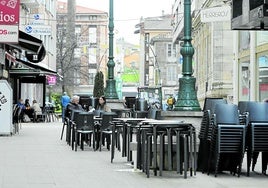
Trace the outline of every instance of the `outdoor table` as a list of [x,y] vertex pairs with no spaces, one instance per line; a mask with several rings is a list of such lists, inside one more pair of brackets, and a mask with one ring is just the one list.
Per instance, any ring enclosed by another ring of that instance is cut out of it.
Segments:
[[[180,170],[180,155],[178,152],[180,152],[180,143],[179,145],[180,137],[180,131],[186,130],[189,131],[190,141],[190,156],[189,158],[190,162],[191,176],[192,174],[192,161],[194,161],[194,172],[196,168],[196,143],[194,127],[191,124],[187,123],[183,123],[182,121],[170,120],[152,120],[146,121],[147,120],[140,122],[140,126],[146,126],[147,130],[150,126],[153,132],[153,142],[154,140],[153,149],[153,166],[155,176],[157,173],[157,141],[157,134],[159,130],[161,130],[165,129],[167,133],[168,139],[168,169],[172,171],[172,141],[171,137],[172,135],[172,131],[175,131],[177,138],[177,169],[178,173]],[[187,175],[188,163],[187,159],[188,157],[187,152],[185,147],[184,149],[184,159],[185,157],[184,166],[184,176],[186,179]],[[162,172],[163,164],[160,164],[160,175],[162,175]],[[139,149],[138,151],[139,152],[138,156],[142,153]],[[194,156],[192,156],[192,150],[194,150]],[[187,138],[183,139],[186,140]]]
[[[127,157],[127,160],[130,161],[131,159],[131,154],[129,149],[129,145],[132,140],[131,133],[131,126],[136,126],[139,122],[146,120],[148,121],[154,119],[140,118],[114,118],[115,121],[118,121],[116,122],[114,122],[113,129],[112,140],[111,157],[111,163],[114,157],[114,153],[115,137],[115,133],[116,127],[118,124],[119,121],[123,125],[122,128],[123,128],[122,135],[122,141],[123,139],[122,146],[122,157]],[[128,126],[129,124],[130,126]]]
[[128,118],[132,117],[132,109],[130,108],[123,108],[121,109],[112,109],[112,111],[117,113],[118,115],[118,117],[124,118]]

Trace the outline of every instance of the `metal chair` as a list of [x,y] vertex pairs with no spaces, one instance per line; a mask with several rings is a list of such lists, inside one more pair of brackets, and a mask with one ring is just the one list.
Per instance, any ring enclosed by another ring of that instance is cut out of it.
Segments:
[[113,121],[113,118],[117,117],[117,114],[114,112],[104,112],[100,114],[102,119],[100,124],[95,125],[98,126],[97,130],[98,138],[96,138],[97,143],[96,144],[98,149],[99,146],[99,151],[101,151],[102,147],[103,144],[104,146],[105,140],[106,137],[106,144],[108,151],[110,148],[112,132],[112,126],[111,122]]
[[243,157],[245,149],[246,125],[240,125],[239,116],[238,106],[231,104],[217,104],[215,107],[215,111],[211,137],[211,141],[210,148],[208,164],[208,173],[209,175],[213,165],[215,173],[216,178],[218,171],[222,171],[229,170],[233,175],[237,173],[239,178],[241,172],[241,168]]
[[203,115],[200,128],[199,135],[198,135],[200,142],[198,152],[198,160],[197,165],[198,163],[197,170],[202,172],[203,173],[207,171],[208,161],[210,147],[210,142],[212,127],[213,115],[215,111],[215,108],[216,104],[227,104],[227,102],[225,99],[221,98],[206,98],[205,101],[203,109]]
[[[84,150],[84,141],[87,141],[89,146],[91,146],[91,135],[93,138],[93,148],[95,148],[95,141],[94,122],[94,114],[89,112],[80,112],[77,117],[75,131],[74,130],[75,138],[75,151],[77,151],[77,147],[79,142],[80,142],[80,146],[81,150]],[[86,137],[87,136],[89,137]]]
[[247,144],[247,176],[249,176],[250,172],[251,160],[252,162],[252,170],[253,172],[255,167],[259,153],[260,152],[262,152],[262,174],[266,174],[268,158],[267,156],[268,150],[268,103],[262,102],[252,102],[248,104],[248,106],[249,120]]

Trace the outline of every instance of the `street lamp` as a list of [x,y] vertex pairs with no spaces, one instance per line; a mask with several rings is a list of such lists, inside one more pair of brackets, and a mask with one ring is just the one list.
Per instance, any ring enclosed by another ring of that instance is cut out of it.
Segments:
[[107,99],[118,99],[118,96],[116,90],[116,82],[114,78],[114,70],[115,64],[113,58],[114,60],[113,53],[113,40],[114,32],[113,34],[114,29],[114,25],[113,10],[113,0],[110,0],[109,9],[109,54],[107,66],[108,66],[108,80],[106,80],[106,82],[105,95]]
[[191,33],[192,22],[191,17],[191,0],[184,0],[184,35],[183,40],[184,42],[180,52],[183,57],[182,78],[179,79],[179,87],[178,98],[176,102],[174,110],[177,111],[201,111],[201,109],[198,101],[197,98],[195,87],[196,79],[191,75],[193,74],[192,67],[192,59],[194,52],[194,48],[192,47],[191,40],[192,40]]

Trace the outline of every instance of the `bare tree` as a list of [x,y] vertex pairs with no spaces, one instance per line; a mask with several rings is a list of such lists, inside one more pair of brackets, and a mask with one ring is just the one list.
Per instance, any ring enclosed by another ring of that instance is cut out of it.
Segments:
[[74,54],[75,48],[77,48],[77,37],[75,33],[75,18],[76,14],[75,10],[76,6],[76,0],[68,0],[68,8],[67,13],[62,13],[57,15],[57,70],[61,76],[61,88],[62,92],[64,91],[68,91],[68,93],[72,93],[73,89],[77,82],[78,78],[82,77],[84,78],[88,77],[88,65],[81,64],[81,59],[75,59]]

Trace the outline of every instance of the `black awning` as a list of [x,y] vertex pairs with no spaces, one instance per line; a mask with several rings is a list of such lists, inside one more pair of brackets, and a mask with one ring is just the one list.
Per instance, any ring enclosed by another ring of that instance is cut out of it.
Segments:
[[25,50],[25,55],[27,59],[31,62],[36,63],[40,62],[45,58],[46,52],[46,51],[42,42],[43,41],[26,33],[21,31],[19,31],[19,42],[16,44],[6,44],[8,45],[19,50],[19,51],[24,50]]
[[38,65],[18,59],[16,59],[16,61],[24,65],[26,65],[22,68],[13,68],[9,70],[9,73],[14,75],[14,74],[23,76],[24,75],[34,76],[35,75],[57,75],[57,72]]

